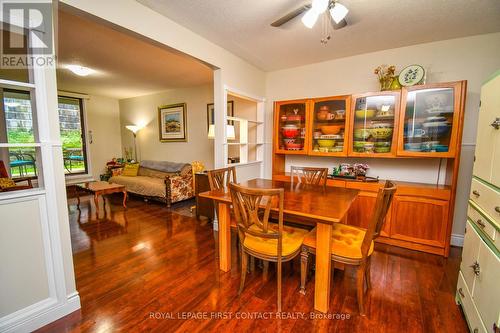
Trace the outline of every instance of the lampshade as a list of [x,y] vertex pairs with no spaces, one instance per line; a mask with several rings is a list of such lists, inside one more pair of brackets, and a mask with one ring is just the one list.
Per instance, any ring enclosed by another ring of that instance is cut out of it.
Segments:
[[329,0],[312,0],[312,8],[315,12],[319,14],[323,13],[327,9],[329,4]]
[[[234,125],[227,125],[226,128],[226,135],[227,139],[232,140],[233,140],[236,138],[235,133],[235,129]],[[214,124],[210,124],[209,126],[208,133],[208,138],[213,139],[215,138],[215,126]]]
[[235,129],[234,125],[227,125],[226,128],[226,133],[227,139],[232,140],[236,139],[235,133]]
[[312,8],[308,10],[302,18],[301,20],[304,25],[308,28],[310,29],[313,27],[317,20],[319,15],[319,13]]
[[335,22],[337,24],[341,22],[346,16],[349,11],[345,6],[337,2],[335,2],[335,5],[330,10],[330,14],[332,18]]
[[132,125],[128,125],[124,127],[128,128],[127,129],[131,131],[135,134],[142,128],[140,126]]
[[210,124],[209,126],[208,133],[208,138],[213,139],[215,138],[215,126],[214,124]]

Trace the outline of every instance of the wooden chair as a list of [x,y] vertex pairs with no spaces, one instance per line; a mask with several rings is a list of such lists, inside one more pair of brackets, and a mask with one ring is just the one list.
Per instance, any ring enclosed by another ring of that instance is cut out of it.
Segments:
[[[392,182],[386,181],[385,186],[379,189],[373,214],[367,229],[355,227],[339,223],[333,224],[331,251],[331,256],[333,261],[357,267],[357,295],[359,311],[360,315],[364,315],[364,282],[366,281],[367,289],[371,289],[370,270],[371,261],[370,259],[374,246],[373,240],[378,237],[397,187]],[[308,265],[309,253],[315,253],[316,243],[316,229],[313,229],[305,238],[303,243],[301,255],[301,281],[300,292],[305,295],[305,288]]]
[[[240,283],[239,294],[243,291],[248,265],[248,256],[260,259],[266,262],[277,262],[277,285],[278,311],[281,312],[281,288],[282,262],[292,261],[300,252],[300,248],[304,238],[308,231],[303,229],[286,226],[283,225],[283,213],[284,189],[260,189],[248,188],[231,183],[229,185],[235,217],[238,227],[238,236],[240,241],[242,254],[241,279]],[[278,224],[270,223],[269,219],[272,207],[278,207],[279,212]]]
[[[9,187],[2,189],[0,189],[0,192],[14,191],[18,190],[31,189],[32,187],[32,182],[31,178],[27,177],[23,177],[19,178],[15,178],[11,180],[16,184],[16,186]],[[10,178],[4,163],[1,159],[0,162],[0,178]],[[20,182],[27,182],[27,185],[17,185]]]
[[327,186],[326,185],[328,172],[328,168],[301,167],[293,166],[291,168],[291,182],[294,183],[297,177],[298,183],[310,184]]
[[208,175],[210,187],[211,190],[218,190],[229,187],[228,186],[230,182],[236,183],[236,171],[235,167],[225,167],[227,168],[222,168],[208,171]]

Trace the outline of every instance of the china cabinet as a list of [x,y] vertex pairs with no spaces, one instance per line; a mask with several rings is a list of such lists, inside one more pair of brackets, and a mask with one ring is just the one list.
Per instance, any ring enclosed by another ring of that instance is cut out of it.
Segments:
[[353,96],[349,132],[349,156],[382,157],[392,157],[396,155],[397,139],[397,132],[399,109],[400,92],[380,92],[376,93],[368,93]]
[[499,73],[483,85],[481,91],[481,103],[479,115],[476,151],[467,217],[467,223],[457,288],[456,299],[463,309],[471,332],[492,332],[496,333],[500,331],[500,285],[497,280],[500,275],[500,191],[498,179],[498,168],[500,145],[498,141],[500,131],[498,122],[500,115],[500,73]]
[[[388,91],[322,98],[314,98],[275,102],[274,127],[273,179],[287,181],[291,177],[286,171],[287,159],[292,155],[345,157],[345,162],[349,164],[349,158],[356,158],[356,164],[362,158],[389,158],[391,163],[397,163],[397,159],[426,158],[442,158],[446,169],[444,184],[409,183],[395,180],[397,189],[392,206],[378,242],[441,255],[447,257],[449,253],[458,175],[466,87],[467,81],[421,85],[403,88],[399,91]],[[373,183],[333,178],[327,181],[328,186],[358,188],[360,192],[347,215],[345,223],[363,227],[367,225],[378,189],[383,180]],[[483,154],[491,161],[498,160],[499,151],[485,150]],[[494,182],[493,168],[484,168],[483,176]],[[488,191],[482,190],[482,200],[490,201]]]
[[401,156],[428,157],[454,157],[460,143],[458,139],[463,119],[463,103],[465,83],[461,82],[443,83],[409,87],[402,90],[401,112],[400,114],[397,155]]
[[310,127],[309,134],[313,137],[309,141],[311,145],[309,152],[310,155],[328,156],[347,156],[346,134],[348,126],[349,120],[350,96],[338,96],[336,97],[320,98],[312,100],[312,104],[309,120]]

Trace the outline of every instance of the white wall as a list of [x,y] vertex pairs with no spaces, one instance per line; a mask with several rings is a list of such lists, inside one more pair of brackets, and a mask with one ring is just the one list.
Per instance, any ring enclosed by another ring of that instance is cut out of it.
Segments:
[[[119,101],[117,99],[106,97],[93,95],[85,100],[85,109],[87,122],[86,135],[88,136],[91,130],[92,143],[89,142],[89,150],[91,165],[91,170],[89,170],[95,180],[99,180],[99,175],[105,172],[105,166],[107,161],[114,157],[122,157],[122,152]],[[90,140],[90,136],[86,139]]]
[[[213,85],[205,85],[195,87],[170,90],[160,93],[119,100],[121,132],[123,147],[133,147],[133,134],[124,126],[135,124],[146,126],[137,133],[138,159],[143,160],[160,160],[191,163],[193,161],[202,161],[206,168],[214,168],[213,140],[207,138],[207,104],[213,103]],[[187,142],[159,142],[158,107],[162,105],[176,104],[179,103],[187,103]]]
[[[266,87],[267,111],[266,141],[272,142],[272,125],[273,102],[279,100],[348,94],[379,90],[378,82],[373,72],[374,68],[381,64],[394,64],[399,70],[407,65],[416,63],[424,66],[428,70],[427,82],[443,82],[461,80],[468,80],[468,88],[463,138],[462,157],[458,187],[453,233],[462,234],[465,226],[466,206],[471,177],[480,89],[482,82],[492,73],[500,68],[500,33],[496,33],[423,44],[355,56],[267,73]],[[381,175],[396,174],[398,178],[410,181],[436,183],[437,165],[436,160],[419,161],[419,170],[409,172],[407,163],[403,161],[366,160],[372,166],[371,175]],[[268,145],[266,152],[266,176],[271,177],[271,158],[272,146]],[[304,156],[295,158],[287,158],[287,165],[304,163]],[[324,159],[329,166],[338,163],[338,159]]]

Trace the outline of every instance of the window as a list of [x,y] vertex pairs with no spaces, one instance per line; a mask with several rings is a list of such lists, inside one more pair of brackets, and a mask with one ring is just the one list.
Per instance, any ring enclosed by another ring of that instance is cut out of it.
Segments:
[[85,174],[88,170],[84,122],[83,111],[83,104],[82,99],[78,98],[59,96],[58,101],[60,130],[63,152],[63,157],[65,172],[67,174]]
[[[82,100],[78,98],[59,96],[58,100],[60,131],[62,144],[64,169],[66,174],[84,174],[88,172],[85,138],[85,130],[83,112],[83,104]],[[34,129],[33,112],[31,106],[30,92],[26,91],[22,91],[7,89],[3,89],[3,113],[5,121],[6,137],[6,141],[10,144],[30,144],[36,142],[36,134]],[[37,176],[37,169],[35,147],[22,146],[8,149],[10,173],[13,178],[22,177],[32,177]]]

